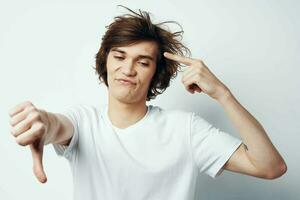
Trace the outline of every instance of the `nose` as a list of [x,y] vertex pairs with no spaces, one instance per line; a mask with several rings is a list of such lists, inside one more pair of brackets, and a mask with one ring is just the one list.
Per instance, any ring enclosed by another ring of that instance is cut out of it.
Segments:
[[135,70],[133,61],[126,61],[128,62],[124,62],[121,69],[122,69],[122,73],[127,76],[135,76],[136,72],[136,70]]

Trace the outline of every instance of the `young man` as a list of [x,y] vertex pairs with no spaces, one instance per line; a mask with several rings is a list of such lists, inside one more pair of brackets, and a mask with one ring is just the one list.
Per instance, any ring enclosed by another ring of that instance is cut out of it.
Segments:
[[[176,39],[182,32],[172,33],[162,28],[163,23],[154,25],[151,21],[148,13],[142,12],[136,13],[130,10],[131,14],[116,17],[114,22],[108,26],[108,30],[102,39],[101,47],[96,56],[96,71],[99,75],[99,79],[107,85],[109,97],[109,104],[101,108],[85,105],[71,106],[62,113],[53,113],[38,109],[30,102],[24,102],[16,106],[9,111],[11,117],[12,133],[16,138],[17,143],[21,145],[29,145],[31,149],[34,163],[34,172],[38,180],[43,183],[47,180],[42,164],[43,145],[52,143],[57,153],[67,158],[72,167],[75,199],[126,199],[130,200],[141,199],[194,199],[197,174],[204,172],[214,178],[220,175],[224,169],[239,173],[266,179],[274,179],[285,173],[287,169],[285,162],[271,142],[263,128],[255,118],[238,102],[230,91],[208,68],[201,60],[185,57],[183,52],[189,50]],[[234,137],[214,127],[196,113],[177,110],[165,110],[157,106],[147,105],[145,101],[149,101],[162,92],[169,86],[170,79],[175,77],[180,64],[186,65],[187,69],[182,76],[182,82],[189,93],[204,93],[220,103],[243,140]]]

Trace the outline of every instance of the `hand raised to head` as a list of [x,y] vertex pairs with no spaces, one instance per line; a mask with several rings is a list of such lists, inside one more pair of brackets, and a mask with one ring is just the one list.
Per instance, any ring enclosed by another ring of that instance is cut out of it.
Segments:
[[188,67],[184,72],[182,78],[182,82],[184,85],[187,91],[191,93],[195,93],[195,91],[199,92],[199,93],[203,91],[205,93],[216,100],[222,97],[225,92],[229,91],[227,87],[215,76],[203,62],[202,60],[194,59],[178,55],[173,54],[168,52],[164,52],[164,56],[168,59],[172,60],[185,65]]

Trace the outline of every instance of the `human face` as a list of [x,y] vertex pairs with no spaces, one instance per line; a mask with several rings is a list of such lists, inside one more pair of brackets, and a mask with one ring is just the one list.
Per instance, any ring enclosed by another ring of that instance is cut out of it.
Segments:
[[149,86],[156,69],[156,61],[157,57],[158,49],[157,43],[153,41],[142,41],[128,46],[116,47],[112,48],[109,53],[107,59],[107,74],[108,88],[110,96],[124,103],[146,102],[146,99]]

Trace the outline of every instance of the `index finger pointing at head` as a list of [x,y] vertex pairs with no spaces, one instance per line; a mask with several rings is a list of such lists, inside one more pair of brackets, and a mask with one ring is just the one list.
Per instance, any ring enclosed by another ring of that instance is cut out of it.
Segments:
[[193,59],[178,55],[173,54],[168,52],[164,52],[164,56],[169,59],[172,60],[176,61],[183,64],[188,65],[192,64],[193,60]]

